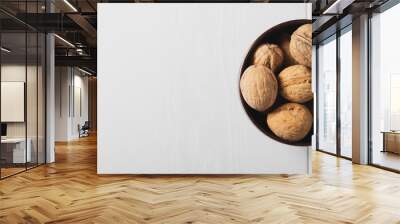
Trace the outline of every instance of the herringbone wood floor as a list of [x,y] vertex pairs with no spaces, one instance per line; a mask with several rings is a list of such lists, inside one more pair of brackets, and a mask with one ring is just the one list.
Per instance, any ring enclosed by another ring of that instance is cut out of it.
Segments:
[[348,161],[320,153],[314,154],[314,174],[310,177],[301,175],[287,176],[272,175],[260,176],[243,175],[239,176],[100,176],[96,175],[96,142],[94,136],[78,141],[57,145],[57,163],[40,167],[7,179],[0,181],[0,223],[211,223],[369,223],[373,224],[400,223],[400,175],[375,168],[366,166],[353,165]]

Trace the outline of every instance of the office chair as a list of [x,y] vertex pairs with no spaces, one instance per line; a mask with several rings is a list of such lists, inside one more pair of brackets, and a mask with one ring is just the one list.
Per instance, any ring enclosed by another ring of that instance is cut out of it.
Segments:
[[90,124],[89,126],[89,121],[85,121],[85,122],[80,128],[79,126],[81,125],[78,125],[79,133],[79,138],[82,137],[87,137],[89,134]]

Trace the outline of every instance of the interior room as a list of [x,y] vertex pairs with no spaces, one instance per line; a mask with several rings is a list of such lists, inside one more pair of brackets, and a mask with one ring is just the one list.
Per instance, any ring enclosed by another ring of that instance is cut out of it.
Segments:
[[0,223],[329,223],[400,223],[400,102],[397,97],[400,93],[400,67],[397,54],[400,50],[400,2],[396,0],[290,0],[204,1],[137,0],[1,0],[0,5]]

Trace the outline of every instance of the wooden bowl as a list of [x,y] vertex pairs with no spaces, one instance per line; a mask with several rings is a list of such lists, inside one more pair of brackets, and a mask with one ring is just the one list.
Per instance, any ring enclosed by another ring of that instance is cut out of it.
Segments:
[[[239,89],[242,104],[246,112],[250,119],[257,128],[267,136],[279,142],[290,145],[299,146],[311,146],[311,137],[312,139],[313,127],[310,131],[301,141],[292,142],[282,139],[274,134],[269,128],[266,122],[266,117],[268,113],[274,110],[281,105],[290,102],[279,95],[279,91],[277,98],[275,102],[267,111],[263,112],[259,112],[255,110],[248,106],[243,97],[240,91],[240,86]],[[278,44],[282,35],[287,34],[291,35],[298,27],[304,24],[311,23],[311,20],[292,20],[277,25],[268,30],[258,37],[251,46],[245,58],[241,69],[240,76],[241,77],[247,67],[248,68],[252,63],[253,55],[258,47],[263,44],[268,43]],[[303,104],[313,113],[313,99]],[[282,65],[274,74],[277,76],[284,67]]]

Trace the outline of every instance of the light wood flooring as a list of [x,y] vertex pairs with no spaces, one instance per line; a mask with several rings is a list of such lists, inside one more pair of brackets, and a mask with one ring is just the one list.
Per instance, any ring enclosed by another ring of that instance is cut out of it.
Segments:
[[313,175],[309,177],[302,175],[271,175],[185,176],[131,176],[127,175],[111,176],[97,176],[96,171],[96,140],[94,136],[77,141],[63,144],[57,144],[56,163],[39,167],[0,181],[0,223],[139,223],[274,223],[364,223],[379,224],[400,223],[400,175],[368,166],[352,165],[350,161],[317,152],[313,157]]
[[374,164],[375,164],[386,167],[391,168],[396,170],[400,170],[400,154],[397,154],[389,152],[383,152],[376,150],[373,155],[373,160]]

